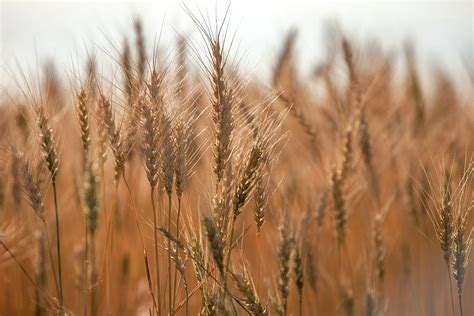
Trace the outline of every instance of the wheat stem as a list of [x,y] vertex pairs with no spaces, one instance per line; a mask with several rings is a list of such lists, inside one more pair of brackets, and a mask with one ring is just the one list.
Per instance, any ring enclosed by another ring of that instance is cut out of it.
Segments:
[[[171,255],[170,251],[171,247],[171,241],[172,240],[168,239],[168,280],[169,284],[168,293],[169,296],[168,299],[170,314],[171,315],[173,314],[172,299],[172,286],[171,259]],[[171,231],[171,207],[172,199],[171,194],[168,193],[168,231]]]
[[446,265],[447,269],[448,277],[448,281],[450,289],[450,297],[451,301],[452,315],[454,316],[455,314],[455,308],[453,292],[452,284],[451,279],[451,270],[449,265]]
[[43,225],[45,230],[47,246],[48,247],[48,251],[51,263],[51,267],[53,272],[53,276],[56,290],[58,297],[60,294],[58,281],[56,268],[54,264],[54,261],[52,253],[52,249],[50,240],[49,236],[49,232],[47,224],[44,218],[42,218]]
[[150,193],[153,212],[154,234],[154,242],[155,262],[156,278],[157,298],[158,310],[158,314],[161,315],[162,308],[161,305],[161,296],[160,275],[159,265],[158,250],[158,244],[157,227],[158,229],[157,215],[154,196],[154,188],[151,188],[151,192]]
[[88,227],[88,218],[86,215],[85,220],[85,241],[84,262],[84,290],[83,288],[84,294],[84,299],[83,297],[84,303],[84,315],[87,316],[88,307],[88,255],[89,241],[88,234],[89,236]]
[[[181,197],[178,197],[178,206],[176,224],[176,237],[178,241],[179,239],[179,234],[180,234],[179,230],[179,226],[181,209]],[[177,284],[176,286],[178,275],[178,270],[176,266],[175,267],[174,280],[174,284],[173,289],[174,287],[173,300],[173,306],[174,306],[176,302],[177,290]],[[179,254],[179,248],[176,249],[177,253],[177,257]]]
[[91,250],[90,248],[91,256],[91,309],[91,314],[92,316],[96,316],[97,314],[97,307],[98,309],[97,302],[97,288],[96,290],[98,279],[97,270],[96,253],[95,236],[93,233],[91,236]]
[[62,276],[61,257],[60,234],[59,213],[57,197],[56,179],[54,176],[52,179],[53,192],[54,196],[55,213],[56,225],[56,231],[57,237],[56,242],[58,258],[58,268],[59,286],[61,313],[64,314],[64,302],[63,291]]

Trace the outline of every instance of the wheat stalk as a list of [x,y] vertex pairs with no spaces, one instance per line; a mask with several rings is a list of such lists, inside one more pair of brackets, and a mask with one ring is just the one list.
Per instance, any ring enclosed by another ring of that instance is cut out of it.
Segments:
[[43,106],[39,105],[35,109],[37,117],[37,125],[40,132],[39,136],[40,140],[40,146],[45,163],[50,173],[53,188],[56,224],[56,245],[58,256],[58,274],[61,312],[64,313],[64,304],[62,280],[61,253],[60,238],[61,240],[60,234],[59,211],[58,206],[57,195],[56,178],[59,166],[59,163],[56,144],[53,136],[53,132],[49,124],[49,120],[46,114]]

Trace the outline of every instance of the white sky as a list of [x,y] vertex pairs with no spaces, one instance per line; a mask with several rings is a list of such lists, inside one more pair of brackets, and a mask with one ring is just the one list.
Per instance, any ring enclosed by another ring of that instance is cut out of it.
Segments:
[[[301,70],[308,72],[325,54],[323,24],[329,19],[338,21],[346,32],[359,38],[377,38],[387,47],[399,52],[404,40],[409,39],[416,43],[418,58],[425,67],[440,63],[460,85],[466,84],[468,79],[462,59],[474,64],[474,9],[471,1],[347,1],[276,0],[233,0],[231,6],[231,31],[236,31],[237,55],[244,58],[244,65],[253,75],[266,78],[272,68],[284,35],[290,27],[296,27],[299,32],[297,47]],[[199,8],[213,16],[216,5],[221,13],[227,7],[228,1],[205,0],[187,1],[156,0],[151,2],[139,1],[57,1],[53,2],[37,1],[0,1],[0,65],[2,74],[0,82],[3,86],[8,80],[8,72],[12,71],[15,60],[19,60],[24,68],[26,64],[34,68],[37,55],[40,65],[48,58],[54,58],[59,65],[69,67],[83,60],[87,50],[101,53],[101,48],[111,50],[110,40],[120,47],[122,36],[130,32],[132,17],[137,14],[144,19],[145,33],[151,43],[163,25],[163,43],[172,42],[176,32],[195,33],[195,29],[181,6],[183,2],[195,11]]]

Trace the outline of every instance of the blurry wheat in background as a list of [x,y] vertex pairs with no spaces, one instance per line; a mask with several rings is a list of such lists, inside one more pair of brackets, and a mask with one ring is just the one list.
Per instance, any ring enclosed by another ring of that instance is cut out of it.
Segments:
[[[130,25],[134,35],[112,44],[115,49],[106,50],[112,69],[101,66],[104,61],[92,54],[80,65],[62,70],[53,60],[30,73],[23,69],[15,79],[16,90],[3,89],[0,110],[0,315],[173,315],[474,315],[474,270],[470,264],[474,210],[474,110],[471,89],[460,98],[456,84],[437,66],[429,94],[423,87],[414,43],[405,43],[403,51],[391,51],[378,44],[354,39],[335,25],[328,29],[327,58],[312,68],[307,77],[298,71],[297,51],[298,29],[281,36],[281,47],[269,81],[250,79],[241,68],[241,60],[233,55],[235,31],[228,29],[232,8],[215,17],[183,4],[183,10],[194,26],[194,35],[176,33],[174,46],[164,48],[158,39],[149,45],[157,30],[145,30],[142,19],[135,17]],[[466,62],[465,71],[471,75],[470,89],[474,71]]]

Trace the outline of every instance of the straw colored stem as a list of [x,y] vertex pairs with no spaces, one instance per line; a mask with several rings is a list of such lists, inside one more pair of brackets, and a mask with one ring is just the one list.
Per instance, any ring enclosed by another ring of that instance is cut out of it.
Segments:
[[455,314],[454,300],[453,291],[451,280],[451,270],[449,265],[446,265],[447,269],[448,277],[448,281],[450,289],[451,306],[452,310],[452,315],[454,316]]
[[91,263],[91,314],[92,316],[96,316],[98,307],[97,304],[97,286],[98,278],[97,271],[96,252],[95,235],[91,235],[90,241]]
[[[172,297],[172,286],[171,259],[171,255],[170,251],[171,247],[171,241],[172,240],[168,239],[168,295],[169,295],[168,299],[170,314],[171,315],[173,314]],[[168,231],[171,231],[171,205],[172,201],[171,194],[168,194]]]
[[[181,208],[181,199],[179,196],[178,201],[178,207],[176,223],[176,237],[179,241],[179,227]],[[174,280],[174,284],[173,289],[174,287],[173,300],[173,306],[175,306],[176,302],[176,298],[178,290],[177,285],[178,274],[178,270],[176,266],[175,267]],[[177,248],[177,255],[179,255],[179,248]]]
[[45,232],[48,251],[51,263],[51,267],[52,269],[55,286],[58,297],[60,294],[58,281],[56,268],[55,266],[53,257],[52,252],[51,241],[50,243],[49,232],[48,227],[46,222],[43,217],[42,220]]
[[158,223],[154,194],[155,190],[152,188],[150,193],[153,212],[154,234],[154,250],[155,260],[156,280],[157,296],[158,314],[161,315],[162,308],[161,303],[161,297],[160,274],[159,264],[158,251]]
[[85,241],[84,262],[84,290],[83,288],[84,294],[84,305],[83,307],[84,311],[84,315],[87,316],[88,310],[88,264],[89,266],[88,257],[89,243],[88,222],[88,218],[86,215],[85,220]]
[[57,197],[56,178],[54,177],[53,176],[52,180],[54,199],[55,210],[56,228],[57,239],[56,239],[58,258],[58,266],[59,288],[61,313],[64,314],[64,300],[63,293],[62,276],[61,257],[60,234],[59,213]]

